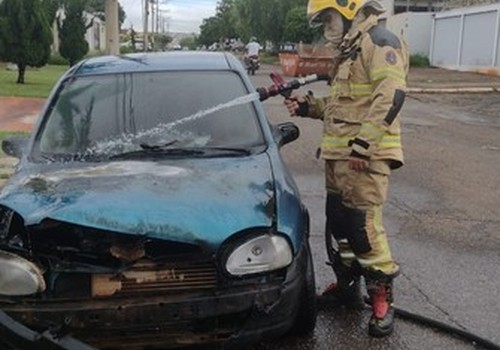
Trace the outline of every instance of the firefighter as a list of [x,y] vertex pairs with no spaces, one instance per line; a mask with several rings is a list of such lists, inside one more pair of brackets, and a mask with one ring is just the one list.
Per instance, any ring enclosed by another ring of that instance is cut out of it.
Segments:
[[309,0],[307,13],[311,26],[322,25],[325,38],[334,52],[334,62],[331,74],[331,91],[327,97],[316,97],[310,92],[306,96],[296,95],[284,102],[291,116],[300,116],[324,120],[320,154],[325,161],[326,199],[326,234],[334,237],[336,248],[332,263],[337,280],[324,291],[323,295],[339,303],[358,306],[362,303],[360,279],[364,278],[372,307],[372,313],[369,323],[369,335],[379,337],[389,335],[393,330],[394,317],[393,298],[393,279],[398,275],[399,267],[392,257],[382,218],[383,205],[387,198],[389,174],[403,165],[403,155],[401,142],[400,113],[405,97],[406,78],[408,70],[408,52],[406,44],[395,35],[378,24],[378,16],[385,11],[379,1],[353,0]]

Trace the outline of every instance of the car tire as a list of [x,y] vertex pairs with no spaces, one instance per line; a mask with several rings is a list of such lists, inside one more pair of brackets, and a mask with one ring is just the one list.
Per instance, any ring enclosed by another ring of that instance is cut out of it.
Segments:
[[302,336],[311,333],[314,329],[316,325],[317,313],[317,302],[313,261],[309,241],[305,244],[307,267],[306,265],[305,277],[300,296],[298,311],[293,325],[291,329],[291,334]]

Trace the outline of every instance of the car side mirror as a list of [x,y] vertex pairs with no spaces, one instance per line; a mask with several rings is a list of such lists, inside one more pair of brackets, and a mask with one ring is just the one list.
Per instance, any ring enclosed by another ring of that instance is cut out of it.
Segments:
[[285,145],[296,140],[300,135],[300,131],[298,127],[292,122],[284,122],[286,123],[281,123],[277,125],[276,126],[277,136],[277,140],[278,144],[280,147]]
[[2,149],[4,153],[8,155],[19,159],[21,158],[26,147],[28,143],[28,136],[12,136],[7,138],[2,141]]

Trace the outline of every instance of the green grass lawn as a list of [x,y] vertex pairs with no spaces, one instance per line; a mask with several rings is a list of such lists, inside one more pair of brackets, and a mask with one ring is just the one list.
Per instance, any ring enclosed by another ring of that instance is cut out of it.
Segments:
[[29,132],[25,132],[17,131],[13,132],[9,131],[1,131],[0,129],[0,145],[2,140],[3,141],[6,137],[7,138],[11,136],[28,136],[29,134]]
[[7,71],[4,64],[0,64],[0,96],[28,97],[47,98],[53,87],[60,77],[69,67],[67,66],[47,66],[40,68],[27,68],[25,75],[25,84],[16,84],[18,71]]

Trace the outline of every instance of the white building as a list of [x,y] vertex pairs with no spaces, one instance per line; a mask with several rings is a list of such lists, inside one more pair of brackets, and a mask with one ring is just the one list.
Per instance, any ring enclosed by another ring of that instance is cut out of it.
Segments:
[[[84,15],[88,24],[93,20],[92,26],[88,28],[86,33],[85,38],[89,45],[89,53],[104,52],[106,48],[106,39],[105,22],[100,19],[92,14],[85,12]],[[52,28],[53,34],[53,43],[51,47],[52,53],[58,54],[60,42],[58,33],[57,22],[57,18],[60,18],[61,22],[64,18],[64,9],[59,9],[56,15],[56,20],[53,24]]]

